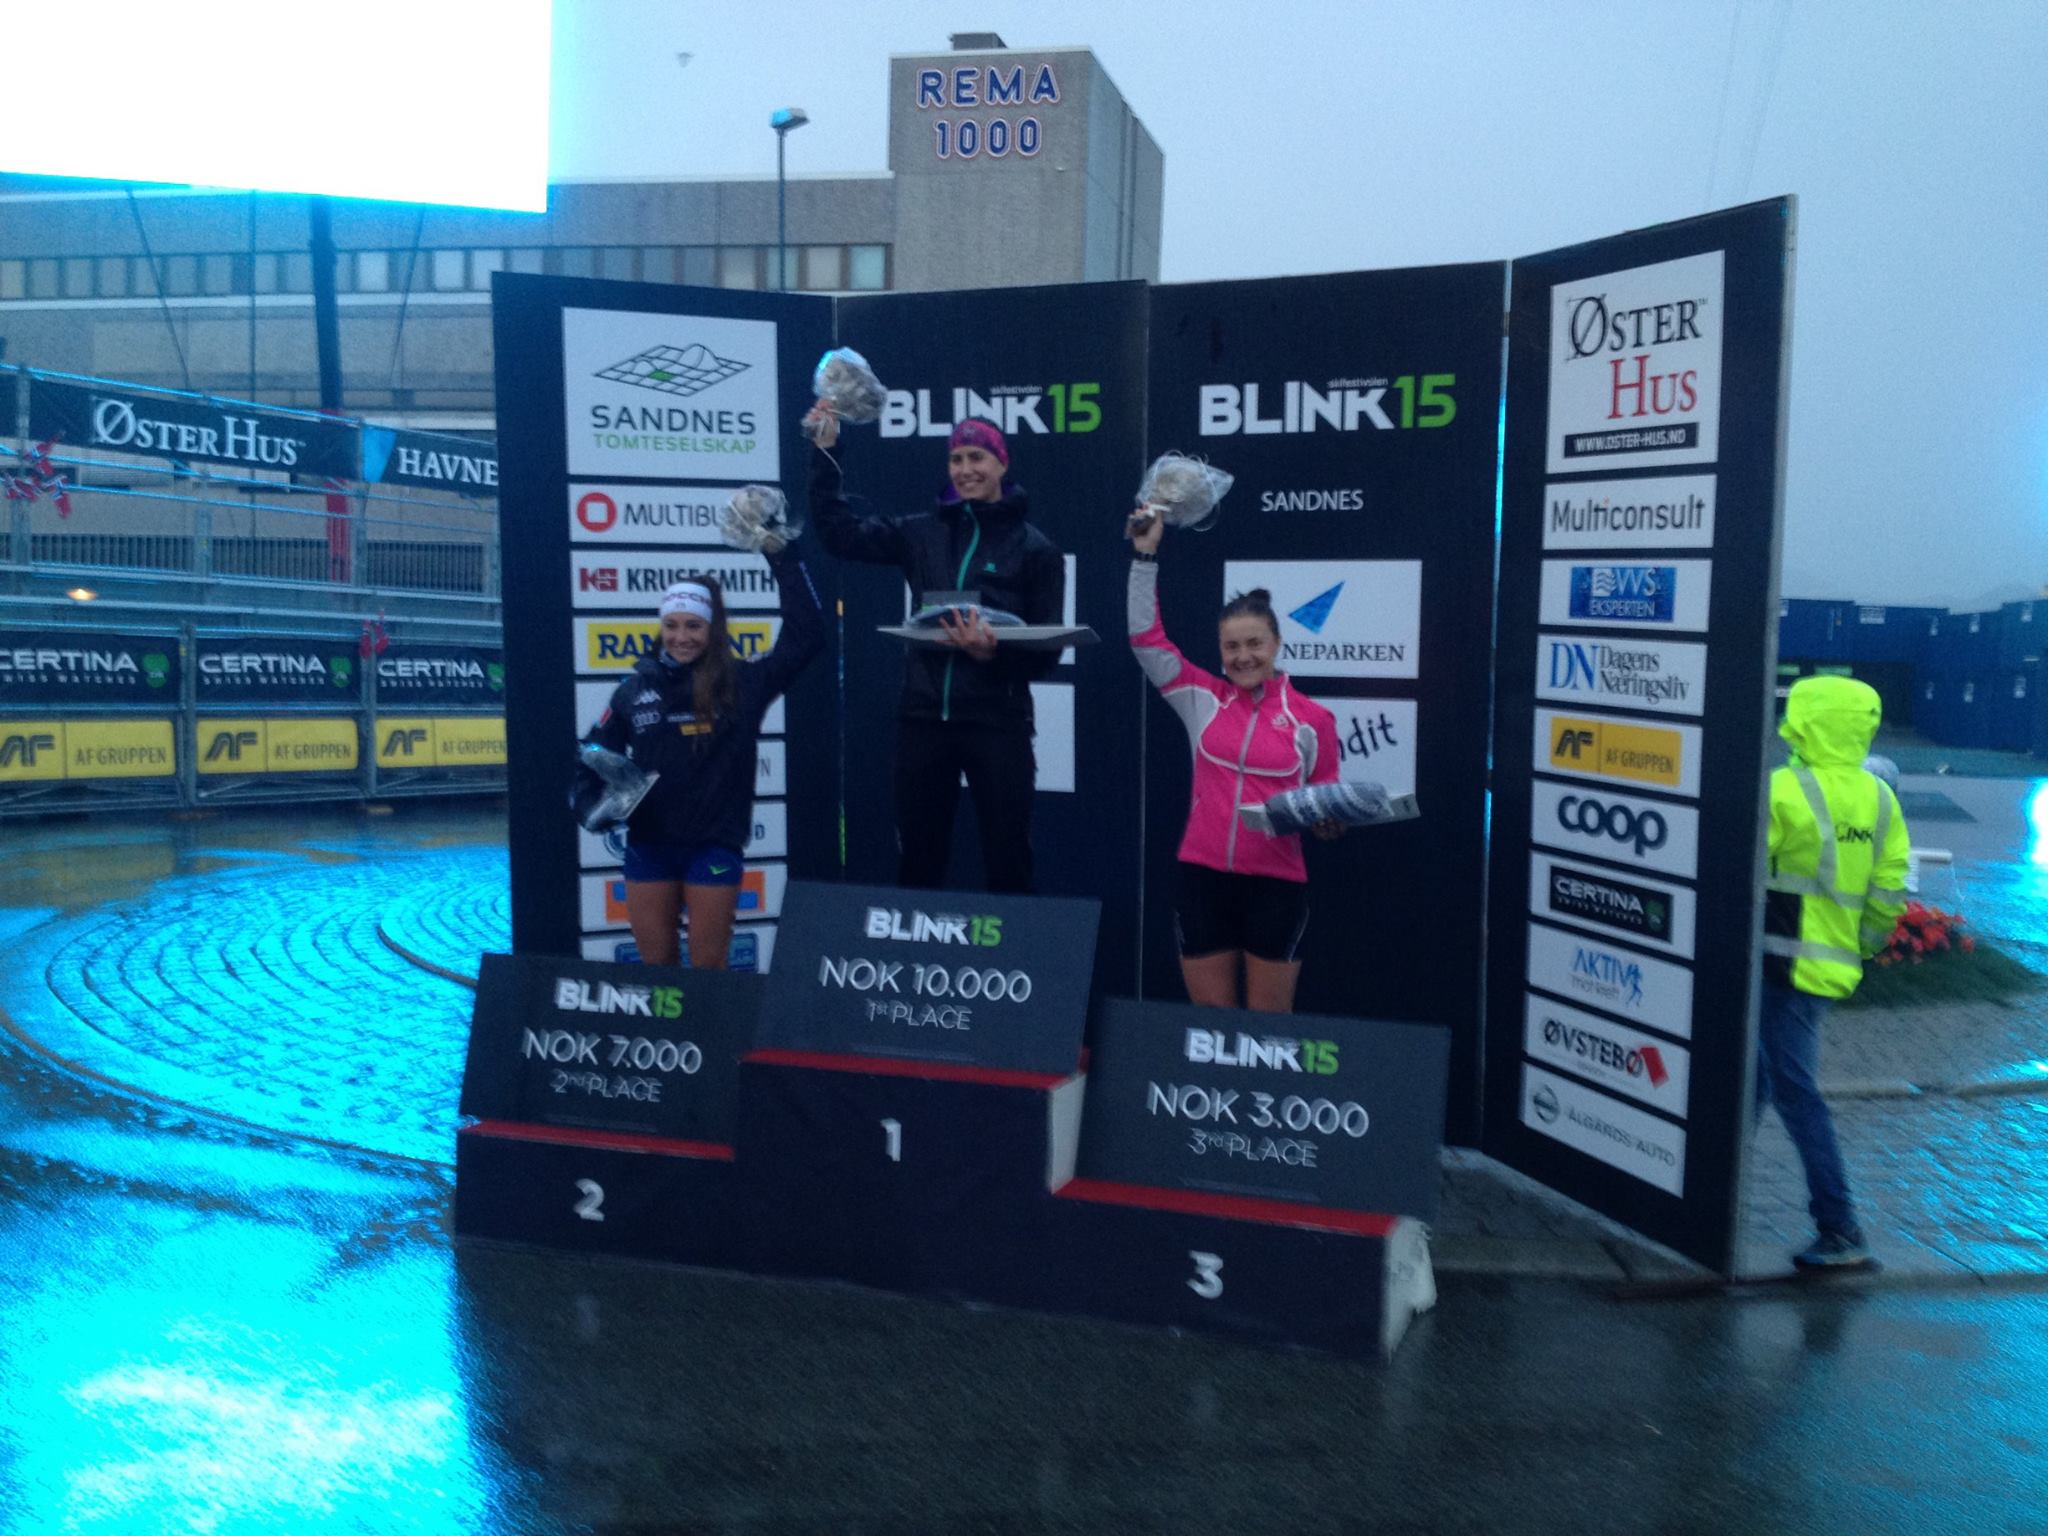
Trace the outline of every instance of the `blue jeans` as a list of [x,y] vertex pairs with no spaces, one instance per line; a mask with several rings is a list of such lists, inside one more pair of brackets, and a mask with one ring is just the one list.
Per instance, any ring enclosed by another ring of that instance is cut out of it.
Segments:
[[1774,1104],[1802,1162],[1810,1196],[1809,1210],[1820,1232],[1860,1237],[1830,1112],[1817,1084],[1820,1029],[1832,1000],[1767,982],[1762,986],[1756,1112],[1759,1122],[1765,1106]]

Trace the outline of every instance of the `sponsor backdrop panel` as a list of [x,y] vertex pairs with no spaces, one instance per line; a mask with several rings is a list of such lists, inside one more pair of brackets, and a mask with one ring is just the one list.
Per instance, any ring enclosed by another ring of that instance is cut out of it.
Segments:
[[[1418,794],[1421,818],[1308,846],[1312,907],[1298,1005],[1304,1012],[1429,1021],[1453,1030],[1447,1135],[1468,1142],[1478,1136],[1480,881],[1445,874],[1480,869],[1483,857],[1488,651],[1504,268],[1479,265],[1155,288],[1151,296],[1150,454],[1173,450],[1205,456],[1237,477],[1216,527],[1204,533],[1169,532],[1161,557],[1162,606],[1170,634],[1196,664],[1217,670],[1216,614],[1235,586],[1268,585],[1274,593],[1294,681],[1337,714],[1343,773]],[[1168,711],[1146,700],[1146,996],[1183,997],[1172,935],[1172,866],[1188,808],[1190,769],[1187,739]],[[1128,497],[1136,486],[1100,486],[1098,505]],[[1110,545],[1119,591],[1127,552]],[[1135,673],[1127,653],[1106,658]],[[1109,620],[1121,634],[1121,600]]]
[[[929,510],[946,484],[947,434],[964,414],[994,419],[1009,439],[1013,475],[1029,497],[1029,519],[1071,558],[1070,593],[1076,620],[1094,626],[1106,643],[1065,653],[1037,696],[1039,776],[1033,841],[1039,894],[1100,898],[1101,985],[1125,993],[1137,987],[1139,825],[1129,811],[1139,786],[1139,676],[1120,643],[1124,625],[1122,514],[1143,470],[1145,419],[1145,290],[1141,284],[1094,284],[977,292],[888,294],[839,301],[839,340],[865,354],[891,393],[880,423],[846,428],[837,451],[855,512],[897,516]],[[896,867],[892,780],[896,709],[903,672],[903,642],[876,633],[877,625],[901,622],[904,587],[894,568],[841,562],[834,575],[846,600],[846,824],[849,878],[893,883]],[[964,793],[954,839],[953,887],[979,889],[982,866],[969,803]]]
[[362,663],[356,641],[332,636],[234,634],[196,634],[194,641],[194,695],[200,707],[274,705],[352,707],[360,702]]
[[[1494,1047],[1488,1057],[1487,1151],[1712,1267],[1731,1266],[1753,1061],[1763,773],[1771,717],[1792,203],[1781,199],[1517,261],[1510,332],[1500,568],[1493,858],[1488,995]],[[1552,1041],[1535,1026],[1531,986],[1587,1011],[1691,1042],[1682,1100],[1636,1092],[1647,1078],[1589,1070],[1584,1050],[1610,1063],[1631,1035],[1593,1046],[1560,1012]],[[1517,911],[1525,888],[1544,923]]]
[[181,699],[181,640],[175,632],[125,632],[78,628],[22,629],[0,629],[0,707],[12,709],[127,706],[172,707]]
[[[714,520],[735,483],[775,481],[800,494],[807,446],[797,431],[811,371],[830,338],[831,301],[813,297],[499,274],[494,281],[494,338],[500,416],[499,467],[506,619],[506,722],[512,846],[514,946],[521,952],[577,955],[584,924],[577,827],[563,805],[576,738],[592,723],[576,679],[623,676],[653,630],[653,603],[626,597],[614,605],[645,618],[574,620],[572,545],[660,548],[683,542],[721,551]],[[829,873],[837,868],[833,658],[829,648],[800,677],[789,702],[790,851],[798,872]],[[765,611],[735,621],[743,646],[766,649],[775,623]],[[806,540],[806,552],[829,608],[829,565]]]
[[396,641],[367,662],[375,680],[375,701],[379,710],[442,709],[500,710],[503,706],[505,682],[504,655],[500,648],[426,644]]

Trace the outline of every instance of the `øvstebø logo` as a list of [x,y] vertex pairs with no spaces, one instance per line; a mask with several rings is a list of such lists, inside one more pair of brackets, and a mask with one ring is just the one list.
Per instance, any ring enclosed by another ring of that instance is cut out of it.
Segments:
[[1270,591],[1274,609],[1281,618],[1280,669],[1294,676],[1415,678],[1419,667],[1420,562],[1409,561],[1231,561],[1225,566],[1224,598],[1261,588]]
[[563,313],[563,379],[570,474],[584,476],[771,481],[779,477],[776,326],[770,321],[567,308]]

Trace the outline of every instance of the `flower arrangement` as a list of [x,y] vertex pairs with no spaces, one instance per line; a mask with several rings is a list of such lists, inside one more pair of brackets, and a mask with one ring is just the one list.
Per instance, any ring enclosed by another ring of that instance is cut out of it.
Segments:
[[1936,954],[1947,952],[1971,953],[1976,947],[1975,939],[1964,931],[1964,919],[1959,915],[1910,899],[1886,946],[1873,960],[1877,967],[1922,964]]

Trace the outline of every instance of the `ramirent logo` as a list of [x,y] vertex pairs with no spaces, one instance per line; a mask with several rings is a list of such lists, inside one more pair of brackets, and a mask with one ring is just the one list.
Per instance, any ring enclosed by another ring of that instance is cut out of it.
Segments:
[[1221,1031],[1193,1028],[1186,1030],[1184,1055],[1189,1062],[1241,1067],[1275,1069],[1321,1075],[1334,1075],[1338,1069],[1338,1045],[1336,1041],[1271,1037],[1256,1037],[1239,1032],[1233,1041]]
[[557,978],[555,985],[555,1005],[558,1010],[674,1019],[680,1016],[681,989],[676,987],[617,986],[610,983],[592,983],[581,979]]
[[950,943],[994,948],[1001,943],[1002,917],[991,915],[975,916],[946,914],[934,915],[913,911],[907,915],[892,909],[871,908],[866,911],[864,932],[867,937],[902,941]]

